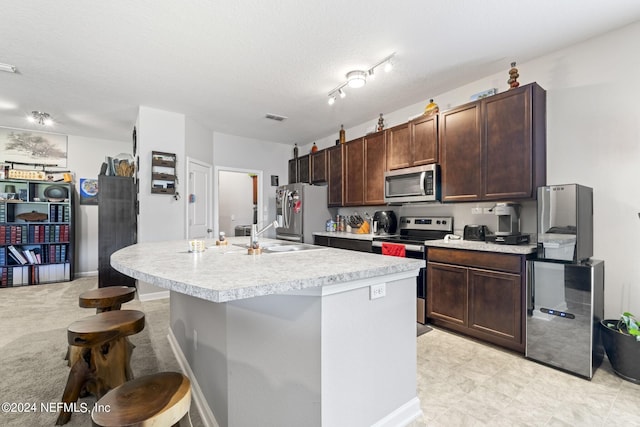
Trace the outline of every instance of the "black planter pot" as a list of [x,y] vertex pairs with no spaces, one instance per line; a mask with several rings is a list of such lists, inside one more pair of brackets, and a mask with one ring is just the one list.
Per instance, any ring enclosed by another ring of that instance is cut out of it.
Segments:
[[640,385],[640,342],[636,341],[635,337],[623,334],[606,326],[608,324],[616,324],[618,320],[605,319],[600,322],[602,331],[602,341],[608,358],[616,374],[629,381]]

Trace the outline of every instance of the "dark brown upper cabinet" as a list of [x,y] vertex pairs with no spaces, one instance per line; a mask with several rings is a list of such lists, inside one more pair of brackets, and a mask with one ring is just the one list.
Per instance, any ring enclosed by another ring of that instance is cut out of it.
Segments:
[[328,202],[328,207],[339,207],[344,205],[344,171],[345,169],[343,159],[344,148],[346,144],[341,144],[327,149],[326,148],[327,168]]
[[376,205],[385,204],[384,199],[384,173],[386,169],[386,143],[385,145],[386,136],[385,132],[377,132],[364,137],[364,171],[365,175],[364,186],[364,205]]
[[434,163],[438,162],[438,115],[432,115],[430,116],[422,116],[407,123],[396,126],[386,130],[386,142],[387,170],[400,169]]
[[439,136],[442,177],[442,201],[454,202],[535,198],[536,188],[546,184],[546,92],[536,82],[509,91],[451,109],[441,113]]
[[327,150],[323,149],[311,154],[311,183],[315,184],[327,182],[328,177],[327,174]]
[[310,155],[307,154],[298,158],[298,182],[305,183],[310,183]]
[[344,157],[345,171],[345,185],[344,206],[357,206],[364,205],[364,182],[365,178],[364,155],[364,138],[359,138],[345,143]]

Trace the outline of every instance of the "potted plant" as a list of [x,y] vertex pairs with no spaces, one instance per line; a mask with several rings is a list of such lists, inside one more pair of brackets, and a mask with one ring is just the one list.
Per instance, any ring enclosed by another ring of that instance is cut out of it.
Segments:
[[621,316],[619,320],[605,319],[601,321],[602,337],[603,344],[609,360],[616,374],[629,381],[640,384],[640,329],[639,324],[634,315],[628,312],[624,312]]

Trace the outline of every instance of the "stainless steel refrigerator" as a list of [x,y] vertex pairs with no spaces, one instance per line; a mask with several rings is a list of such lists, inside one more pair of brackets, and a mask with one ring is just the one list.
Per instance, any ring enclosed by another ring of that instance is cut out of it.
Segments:
[[593,192],[591,188],[575,184],[539,187],[537,194],[537,229],[537,259],[527,260],[527,286],[526,357],[575,374],[590,379],[602,361],[604,353],[599,334],[599,323],[604,315],[604,261],[591,259],[593,252]]
[[296,183],[277,187],[276,192],[276,219],[280,225],[276,230],[276,238],[281,239],[313,244],[313,232],[325,231],[326,221],[333,217],[327,206],[327,186],[316,186],[303,183]]

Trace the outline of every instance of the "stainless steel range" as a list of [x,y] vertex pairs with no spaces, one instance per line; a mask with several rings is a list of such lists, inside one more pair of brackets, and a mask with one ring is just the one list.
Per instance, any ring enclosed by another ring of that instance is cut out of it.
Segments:
[[[443,239],[445,235],[453,233],[453,217],[408,217],[400,217],[399,224],[399,234],[391,236],[375,236],[372,243],[373,252],[379,254],[401,256],[417,259],[426,259],[424,241]],[[422,268],[417,278],[417,323],[426,324],[426,268]]]

